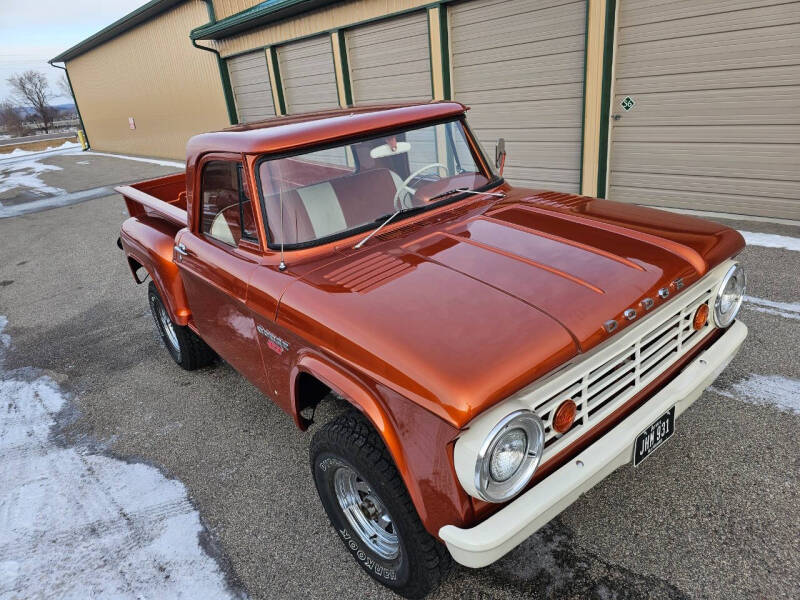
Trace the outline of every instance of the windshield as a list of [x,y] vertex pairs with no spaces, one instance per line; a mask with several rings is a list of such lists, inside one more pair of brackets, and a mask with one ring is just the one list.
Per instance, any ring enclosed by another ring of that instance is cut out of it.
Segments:
[[451,190],[471,190],[486,186],[494,176],[483,169],[472,152],[461,121],[451,121],[283,158],[261,160],[257,168],[259,184],[266,215],[270,245],[306,245],[323,239],[341,237],[378,226],[394,212],[432,207],[454,197]]

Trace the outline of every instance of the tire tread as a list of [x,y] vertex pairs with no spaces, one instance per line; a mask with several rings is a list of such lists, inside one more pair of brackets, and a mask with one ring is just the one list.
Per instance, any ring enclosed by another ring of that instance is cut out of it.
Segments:
[[[211,347],[205,342],[192,330],[187,326],[181,326],[173,323],[173,325],[180,348],[180,360],[176,359],[172,351],[170,354],[178,365],[188,371],[195,370],[207,366],[216,360],[217,355]],[[163,305],[163,301],[152,279],[148,285],[148,296],[154,296]],[[161,334],[160,325],[156,321],[156,327]],[[155,321],[157,316],[153,315]],[[166,339],[163,343],[167,344]],[[167,348],[169,352],[168,344]]]
[[401,504],[405,524],[410,527],[410,540],[406,540],[417,548],[416,557],[419,561],[420,572],[414,574],[403,588],[392,588],[395,592],[407,598],[421,598],[437,587],[442,580],[447,577],[453,566],[452,558],[446,548],[426,531],[418,515],[404,483],[380,436],[367,419],[355,409],[351,409],[323,426],[315,435],[311,443],[310,451],[312,472],[315,458],[321,451],[339,447],[346,457],[347,448],[354,449],[374,470],[370,475],[377,475]]

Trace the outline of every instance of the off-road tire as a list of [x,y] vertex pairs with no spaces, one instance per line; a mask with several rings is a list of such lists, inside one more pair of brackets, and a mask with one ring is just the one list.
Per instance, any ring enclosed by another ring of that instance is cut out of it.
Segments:
[[[181,326],[172,322],[154,283],[151,281],[148,286],[148,300],[152,315],[163,342],[175,362],[184,369],[190,371],[209,365],[216,359],[216,353],[198,336],[188,326]],[[163,317],[167,319],[174,333],[174,342],[170,338],[166,326],[158,314],[163,310]]]
[[[369,576],[401,596],[412,599],[422,598],[435,589],[452,568],[452,559],[444,546],[426,531],[415,509],[404,483],[378,433],[358,411],[350,410],[323,426],[313,437],[310,450],[311,469],[320,499],[331,522],[345,546]],[[383,559],[369,548],[350,524],[337,499],[334,482],[336,470],[343,466],[355,470],[369,485],[378,496],[388,512],[400,542],[399,556],[392,560]]]

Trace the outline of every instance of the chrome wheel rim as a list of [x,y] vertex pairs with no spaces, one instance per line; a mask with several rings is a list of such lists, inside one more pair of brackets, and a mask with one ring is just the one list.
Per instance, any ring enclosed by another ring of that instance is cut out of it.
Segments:
[[176,352],[179,350],[177,335],[172,322],[168,315],[164,306],[161,302],[154,302],[157,316],[162,329],[168,342]]
[[343,466],[336,470],[334,478],[334,487],[337,500],[346,518],[353,529],[367,547],[381,558],[389,560],[396,558],[400,552],[400,543],[390,516],[383,503],[368,483],[358,473],[348,466]]

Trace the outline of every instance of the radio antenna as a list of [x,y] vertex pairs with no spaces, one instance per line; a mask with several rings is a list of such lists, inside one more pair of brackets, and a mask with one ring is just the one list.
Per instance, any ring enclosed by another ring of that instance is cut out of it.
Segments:
[[287,269],[284,259],[284,240],[285,236],[284,231],[284,194],[282,189],[279,194],[280,200],[280,233],[281,237],[280,250],[280,256],[279,271],[283,272]]

